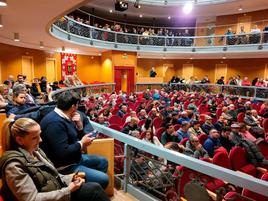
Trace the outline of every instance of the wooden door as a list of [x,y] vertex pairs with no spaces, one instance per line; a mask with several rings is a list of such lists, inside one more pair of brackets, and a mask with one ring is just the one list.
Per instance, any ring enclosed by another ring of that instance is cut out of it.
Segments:
[[33,59],[32,57],[23,56],[22,59],[22,74],[26,76],[26,82],[31,83],[34,77]]
[[194,64],[183,64],[182,75],[182,79],[183,77],[186,81],[189,80],[190,77],[194,75],[193,68],[194,70],[193,65]]
[[49,83],[53,82],[57,80],[57,73],[56,64],[56,60],[52,58],[47,58],[46,61],[46,76],[47,80]]
[[216,64],[215,69],[215,74],[214,83],[216,83],[219,78],[223,76],[225,77],[225,82],[227,79],[227,64]]

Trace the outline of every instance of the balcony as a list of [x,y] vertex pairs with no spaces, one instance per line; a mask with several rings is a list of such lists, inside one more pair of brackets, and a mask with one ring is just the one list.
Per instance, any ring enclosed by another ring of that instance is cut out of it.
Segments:
[[268,51],[268,32],[250,33],[244,34],[222,35],[198,36],[154,36],[134,34],[116,32],[90,26],[76,21],[66,16],[65,16],[54,23],[50,29],[50,33],[55,37],[59,39],[86,46],[91,47],[106,49],[128,51],[166,53],[180,53],[185,54],[190,53],[238,53]]

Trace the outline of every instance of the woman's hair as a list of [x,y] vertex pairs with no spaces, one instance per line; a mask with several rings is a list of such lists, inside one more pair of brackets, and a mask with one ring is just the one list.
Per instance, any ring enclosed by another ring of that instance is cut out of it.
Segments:
[[146,135],[149,131],[150,134],[150,139],[149,140],[152,144],[153,142],[153,136],[154,138],[153,131],[150,129],[146,130],[148,131],[144,131],[146,132],[145,137],[146,139]]
[[11,119],[7,119],[3,122],[2,133],[2,140],[1,145],[2,143],[2,148],[3,152],[8,150],[15,149],[17,146],[15,139],[18,136],[23,137],[27,135],[33,126],[35,126],[39,124],[33,120],[29,118],[20,118],[15,121]]
[[152,127],[151,122],[152,124],[152,119],[150,118],[148,118],[145,120],[144,127],[147,131],[150,127]]

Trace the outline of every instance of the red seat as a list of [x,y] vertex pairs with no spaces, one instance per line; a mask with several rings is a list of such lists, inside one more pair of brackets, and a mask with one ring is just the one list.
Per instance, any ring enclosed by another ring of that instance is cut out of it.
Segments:
[[259,142],[258,141],[257,145],[259,149],[265,158],[268,159],[268,143],[266,141],[263,140]]
[[198,108],[199,113],[202,114],[206,114],[209,110],[209,106],[207,105],[200,105]]
[[175,124],[174,127],[175,132],[176,131],[180,129],[181,127],[181,125],[179,124]]
[[237,122],[241,123],[244,122],[245,113],[241,112],[237,115]]
[[159,138],[157,139],[161,140],[162,132],[163,134],[166,129],[163,127],[161,127],[156,130],[156,134],[155,135]]
[[153,119],[153,123],[152,121],[154,128],[155,126],[155,130],[156,129],[160,128],[163,122],[163,121],[160,117],[156,117]]
[[216,116],[218,120],[221,115],[222,113],[222,108],[218,108],[216,111]]
[[189,139],[188,138],[184,138],[180,141],[179,145],[180,144],[184,146],[186,146],[186,144]]
[[119,116],[115,115],[113,115],[109,118],[108,122],[111,124],[116,124],[120,126],[121,124],[122,126],[122,120]]
[[256,168],[254,165],[249,163],[247,159],[247,154],[245,149],[237,146],[236,146],[232,148],[229,154],[230,161],[232,169],[236,171],[238,170],[250,175],[256,177],[257,173]]
[[138,126],[141,128],[144,124],[146,120],[144,119],[143,119],[138,122]]
[[203,133],[204,134],[200,134],[198,137],[200,144],[202,144],[202,146],[207,139],[208,137],[208,135]]
[[222,152],[219,152],[215,154],[213,158],[212,163],[219,166],[229,169],[231,169],[231,165],[230,162],[229,157],[226,153]]
[[124,115],[121,122],[122,122],[123,125],[126,121],[127,117],[129,117],[131,115],[128,113]]
[[119,125],[115,124],[111,124],[110,123],[109,128],[119,131],[121,131],[121,127]]

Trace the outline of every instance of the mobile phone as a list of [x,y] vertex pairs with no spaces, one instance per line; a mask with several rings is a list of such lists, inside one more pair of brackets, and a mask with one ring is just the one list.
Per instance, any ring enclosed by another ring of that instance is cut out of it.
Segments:
[[96,130],[91,131],[93,132],[89,132],[92,134],[88,137],[93,138],[91,137],[96,137],[98,135],[98,131]]

